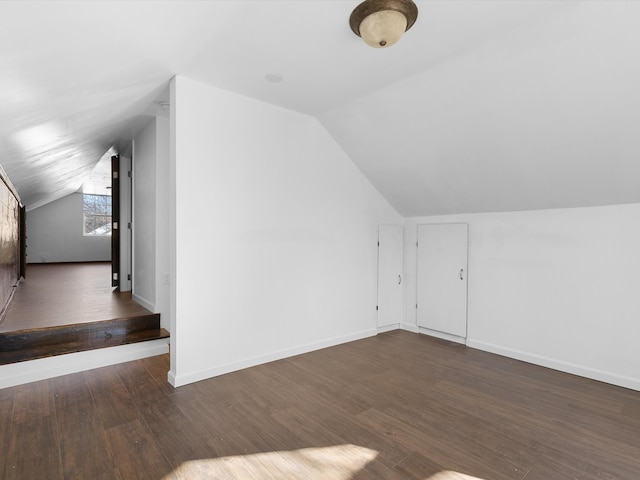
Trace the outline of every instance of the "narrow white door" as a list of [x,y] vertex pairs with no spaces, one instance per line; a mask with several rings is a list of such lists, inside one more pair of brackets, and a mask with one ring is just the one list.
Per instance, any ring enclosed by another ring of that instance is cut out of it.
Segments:
[[417,316],[418,326],[460,337],[466,337],[467,333],[467,244],[468,228],[467,224],[435,224],[433,225],[418,225],[417,237],[418,241],[417,252]]
[[402,283],[403,259],[403,227],[394,225],[380,225],[378,236],[378,301],[377,308],[378,312],[377,328],[387,327],[400,324],[402,320],[403,287]]

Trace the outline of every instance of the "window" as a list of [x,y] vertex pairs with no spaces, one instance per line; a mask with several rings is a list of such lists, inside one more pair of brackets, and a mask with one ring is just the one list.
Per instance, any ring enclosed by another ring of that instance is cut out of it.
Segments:
[[89,236],[107,236],[111,235],[112,227],[112,200],[111,196],[105,195],[87,194],[83,194],[83,207],[84,229],[84,235]]

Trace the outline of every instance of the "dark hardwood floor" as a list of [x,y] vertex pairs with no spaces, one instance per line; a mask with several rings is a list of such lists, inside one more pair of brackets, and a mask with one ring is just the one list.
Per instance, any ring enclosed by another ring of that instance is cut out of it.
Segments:
[[524,479],[529,480],[637,480],[640,476],[640,393],[539,367],[408,332],[396,331],[260,366],[174,389],[166,381],[168,356],[160,356],[0,390],[0,479],[244,479],[283,478],[466,480]]
[[92,262],[88,263],[34,264],[28,266],[27,277],[19,283],[12,300],[0,324],[0,365],[63,354],[121,345],[169,337],[169,333],[160,327],[160,315],[149,311],[133,300],[130,292],[116,292],[111,285],[111,266],[109,262]]
[[131,292],[114,292],[111,286],[111,267],[109,262],[92,262],[84,263],[28,264],[27,277],[20,282],[4,318],[0,324],[0,332],[11,332],[75,324],[88,323],[116,318],[122,318],[152,313],[131,299]]

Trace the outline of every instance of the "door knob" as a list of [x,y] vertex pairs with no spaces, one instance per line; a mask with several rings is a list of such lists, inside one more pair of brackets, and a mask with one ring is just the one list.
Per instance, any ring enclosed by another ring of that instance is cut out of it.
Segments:
[[400,285],[402,280],[401,277],[401,275],[398,275],[398,285]]
[[459,276],[461,281],[462,280],[464,279],[463,277],[463,273],[464,269],[460,269]]

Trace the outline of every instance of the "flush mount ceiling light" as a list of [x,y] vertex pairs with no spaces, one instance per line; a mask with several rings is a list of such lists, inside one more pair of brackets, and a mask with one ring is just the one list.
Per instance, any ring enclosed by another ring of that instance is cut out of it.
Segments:
[[413,1],[409,0],[366,0],[355,8],[350,17],[349,23],[354,33],[359,36],[369,45],[375,48],[385,48],[395,44],[408,29],[415,23],[418,13],[417,7]]

